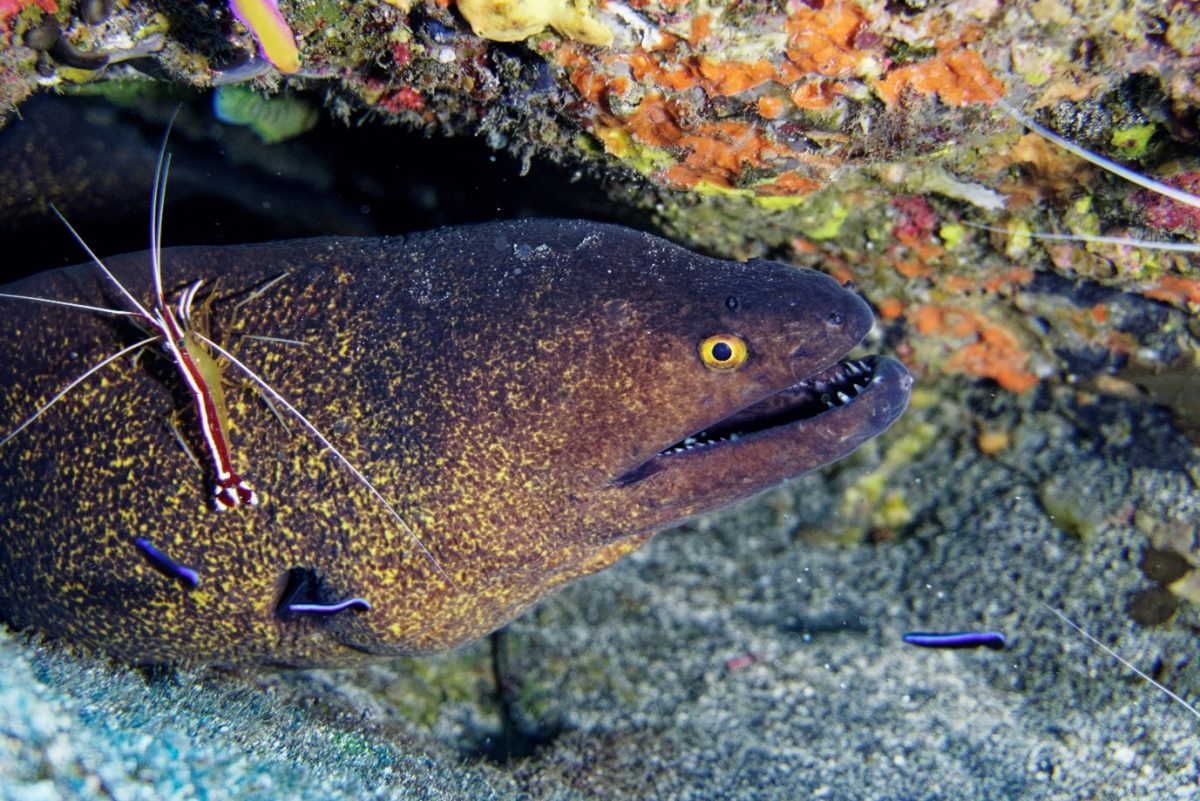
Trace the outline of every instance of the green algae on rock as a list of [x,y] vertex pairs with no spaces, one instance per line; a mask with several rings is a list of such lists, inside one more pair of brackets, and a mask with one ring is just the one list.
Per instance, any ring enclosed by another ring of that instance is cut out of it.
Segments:
[[216,117],[227,124],[248,126],[265,144],[275,144],[300,135],[312,129],[319,121],[319,112],[314,106],[300,98],[281,95],[265,96],[243,86],[225,85],[217,88],[213,95],[213,112]]

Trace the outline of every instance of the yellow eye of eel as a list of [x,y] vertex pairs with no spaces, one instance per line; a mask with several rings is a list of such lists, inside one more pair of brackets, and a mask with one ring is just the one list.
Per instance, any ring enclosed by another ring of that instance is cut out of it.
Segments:
[[744,340],[732,334],[718,334],[706,338],[698,345],[701,358],[706,367],[713,370],[728,370],[735,369],[744,364],[748,357],[748,349]]

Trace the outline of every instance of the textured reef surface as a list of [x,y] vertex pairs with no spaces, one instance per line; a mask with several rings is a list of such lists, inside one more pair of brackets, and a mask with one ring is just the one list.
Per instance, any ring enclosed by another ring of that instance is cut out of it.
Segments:
[[[253,239],[321,233],[387,233],[488,216],[563,213],[631,222],[717,256],[781,258],[854,281],[881,318],[870,347],[896,352],[919,378],[913,407],[897,428],[846,464],[656,539],[624,564],[563,591],[511,627],[509,657],[526,715],[565,724],[551,744],[514,763],[459,762],[495,748],[485,646],[429,660],[391,662],[354,673],[228,675],[199,672],[161,683],[8,637],[0,642],[1,798],[116,797],[267,797],[318,787],[331,798],[645,798],[1164,799],[1200,794],[1200,730],[1195,718],[1123,669],[1037,602],[1051,605],[1189,700],[1200,691],[1198,542],[1200,270],[1195,254],[1138,248],[1127,241],[1042,239],[1044,233],[1197,243],[1200,213],[1093,167],[1028,130],[1002,104],[1097,152],[1182,189],[1200,190],[1200,6],[1184,0],[898,0],[541,2],[526,4],[396,0],[280,0],[300,56],[297,71],[281,74],[226,3],[0,0],[0,230],[37,231],[33,267],[80,260],[45,209],[49,200],[102,228],[133,228],[141,248],[145,221],[115,226],[116,207],[144,203],[156,144],[172,104],[184,99],[175,147],[213,137],[261,170],[255,182],[231,182],[218,161],[177,154],[172,202],[207,196],[226,233],[250,219]],[[1010,637],[1006,651],[927,651],[900,643],[906,630],[1000,629]],[[92,106],[87,121],[34,115],[48,91],[95,96],[150,120],[141,135]],[[418,139],[475,138],[534,177],[509,180]],[[414,202],[385,220],[373,184],[405,185]],[[462,166],[480,182],[451,192],[441,179]],[[237,130],[195,114],[201,99]],[[328,166],[333,150],[353,152],[354,165]],[[49,153],[54,138],[73,143],[70,159]]]

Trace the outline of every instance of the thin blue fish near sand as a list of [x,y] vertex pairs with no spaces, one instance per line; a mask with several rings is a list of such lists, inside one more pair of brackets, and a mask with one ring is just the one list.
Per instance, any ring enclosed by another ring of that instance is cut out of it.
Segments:
[[1007,641],[1003,633],[995,631],[983,631],[977,632],[966,631],[962,632],[913,632],[903,635],[903,642],[913,645],[930,648],[959,649],[986,648],[994,650],[1001,650],[1006,647]]

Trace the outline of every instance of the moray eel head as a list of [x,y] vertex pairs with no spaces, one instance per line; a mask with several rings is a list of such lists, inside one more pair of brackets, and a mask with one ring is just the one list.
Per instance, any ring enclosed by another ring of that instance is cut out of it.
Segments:
[[[637,231],[595,223],[549,220],[468,226],[391,239],[326,239],[163,251],[169,285],[179,288],[200,279],[219,289],[201,302],[213,341],[228,342],[261,385],[226,359],[222,370],[233,468],[253,482],[260,503],[213,513],[210,474],[187,454],[205,452],[180,372],[151,348],[80,384],[0,449],[0,617],[6,621],[142,662],[330,664],[369,654],[425,653],[463,644],[502,625],[558,586],[609,565],[662,529],[843,457],[893,422],[906,406],[911,381],[900,363],[879,356],[844,360],[873,324],[870,308],[826,275],[764,260],[740,263],[708,258]],[[0,420],[13,426],[83,370],[145,335],[102,314],[9,299],[0,325]],[[42,273],[5,292],[93,305],[121,300],[91,265]],[[146,253],[105,260],[135,297],[150,294]]]
[[[630,437],[629,456],[611,482],[611,492],[623,496],[623,504],[636,504],[656,527],[719,506],[838,459],[888,427],[906,407],[911,378],[897,361],[879,356],[840,361],[869,331],[873,318],[867,303],[819,273],[762,262],[745,265],[757,279],[730,277],[728,286],[710,288],[710,303],[687,309],[674,323],[682,329],[674,369],[664,366],[660,375],[675,373],[679,386],[671,387],[661,378],[641,436]],[[689,360],[682,352],[690,344],[694,352]],[[729,357],[718,362],[712,352]]]

